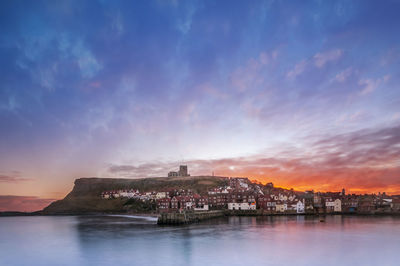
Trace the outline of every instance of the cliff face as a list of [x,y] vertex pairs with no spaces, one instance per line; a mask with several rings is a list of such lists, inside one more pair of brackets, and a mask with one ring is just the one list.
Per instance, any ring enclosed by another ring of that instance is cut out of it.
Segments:
[[104,212],[122,212],[126,211],[124,204],[127,199],[119,199],[105,200],[100,197],[101,192],[105,191],[114,190],[134,188],[142,192],[149,191],[159,191],[172,188],[191,189],[198,193],[202,194],[207,192],[209,188],[225,185],[228,181],[224,177],[206,176],[197,176],[193,177],[167,177],[153,178],[131,179],[103,178],[80,178],[75,180],[73,190],[63,199],[52,203],[41,212],[44,214],[74,214]]

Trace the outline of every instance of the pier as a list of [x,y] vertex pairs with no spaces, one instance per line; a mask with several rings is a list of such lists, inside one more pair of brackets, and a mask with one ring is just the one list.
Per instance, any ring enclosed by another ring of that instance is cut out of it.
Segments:
[[225,215],[223,210],[215,210],[213,211],[202,211],[198,212],[190,211],[192,212],[172,213],[162,213],[159,217],[157,223],[161,225],[162,225],[184,224],[197,222],[213,218],[221,217]]

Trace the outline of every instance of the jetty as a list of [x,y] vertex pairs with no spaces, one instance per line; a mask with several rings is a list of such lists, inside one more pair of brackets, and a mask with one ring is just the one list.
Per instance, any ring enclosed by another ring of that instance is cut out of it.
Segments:
[[222,217],[226,214],[223,210],[214,210],[212,211],[188,211],[172,213],[161,213],[158,219],[157,223],[160,225],[170,225],[185,224],[197,222],[213,218]]

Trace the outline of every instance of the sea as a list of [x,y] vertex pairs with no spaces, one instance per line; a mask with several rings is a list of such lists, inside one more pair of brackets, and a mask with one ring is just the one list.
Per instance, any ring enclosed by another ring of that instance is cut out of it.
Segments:
[[194,224],[177,226],[158,226],[154,217],[114,215],[100,216],[34,216],[0,217],[0,265],[155,265],[181,266],[242,265],[312,265],[363,265],[400,265],[400,217],[347,216],[337,215],[325,217],[322,223],[320,217],[304,216],[242,217],[227,217],[213,219]]

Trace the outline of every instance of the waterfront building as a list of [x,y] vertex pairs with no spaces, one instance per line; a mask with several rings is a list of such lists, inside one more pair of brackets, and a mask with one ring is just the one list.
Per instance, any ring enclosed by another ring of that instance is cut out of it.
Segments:
[[235,202],[231,202],[229,203],[228,204],[228,209],[231,210],[255,210],[256,208],[256,202],[249,203],[245,202],[239,203]]
[[353,213],[357,211],[358,205],[358,200],[356,196],[348,195],[349,196],[344,196],[342,199],[342,212]]
[[157,208],[163,211],[167,210],[171,208],[171,199],[169,198],[164,198],[157,200]]
[[304,198],[303,201],[299,200],[298,202],[297,200],[296,207],[296,212],[299,213],[304,213],[305,211],[305,205],[304,200],[305,202]]
[[194,194],[194,199],[195,205],[194,210],[197,211],[207,211],[209,210],[208,199],[207,197],[203,197],[197,194],[195,196]]
[[209,206],[208,205],[204,205],[201,207],[195,207],[194,210],[197,211],[208,211],[209,210]]
[[282,212],[280,213],[286,212],[284,211],[288,208],[287,207],[286,203],[279,201],[277,201],[275,206],[276,212]]
[[178,210],[180,206],[179,205],[179,199],[178,201],[177,197],[174,196],[171,200],[170,208],[174,210]]
[[341,209],[342,203],[340,199],[339,199],[335,199],[334,204],[334,212],[340,212],[343,210]]
[[325,198],[325,205],[326,211],[327,213],[331,213],[334,212],[335,203],[332,198]]
[[364,213],[368,213],[372,212],[376,210],[376,203],[373,197],[371,196],[363,196],[362,198],[361,196],[358,202],[358,212]]

